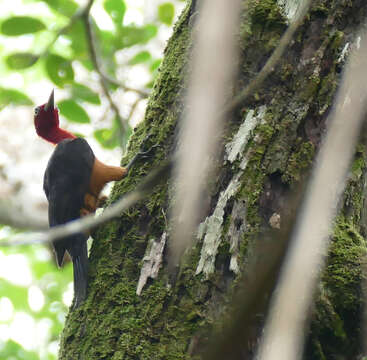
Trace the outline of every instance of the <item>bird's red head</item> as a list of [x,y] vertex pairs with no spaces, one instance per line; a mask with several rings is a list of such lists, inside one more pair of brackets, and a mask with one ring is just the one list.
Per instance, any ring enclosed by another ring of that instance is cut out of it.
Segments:
[[34,124],[38,135],[51,143],[56,144],[65,139],[70,138],[75,138],[75,136],[68,132],[64,130],[59,128],[59,118],[58,109],[54,105],[54,91],[52,91],[50,96],[48,102],[35,108],[34,113]]

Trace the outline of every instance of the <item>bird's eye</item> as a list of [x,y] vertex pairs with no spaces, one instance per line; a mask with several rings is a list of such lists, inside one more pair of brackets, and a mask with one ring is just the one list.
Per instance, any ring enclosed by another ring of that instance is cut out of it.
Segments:
[[34,115],[37,116],[39,114],[40,108],[38,107],[37,106],[34,110]]

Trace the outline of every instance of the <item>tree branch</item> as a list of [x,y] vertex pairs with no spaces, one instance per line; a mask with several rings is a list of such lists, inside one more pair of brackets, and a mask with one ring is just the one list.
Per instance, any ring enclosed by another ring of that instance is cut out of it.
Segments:
[[103,214],[97,217],[93,215],[89,215],[81,219],[69,222],[64,225],[53,227],[45,233],[33,233],[17,235],[11,238],[12,240],[0,242],[0,246],[30,245],[31,244],[47,243],[61,239],[74,234],[87,231],[96,227],[108,221],[121,215],[121,213],[129,208],[144,198],[153,191],[154,187],[161,182],[167,179],[171,171],[173,161],[171,158],[159,168],[152,172],[137,186],[135,190],[126,194],[118,201],[104,210]]
[[28,230],[45,230],[48,228],[48,224],[46,218],[44,219],[35,216],[25,212],[22,208],[11,203],[11,199],[0,199],[0,224],[5,225],[21,230],[21,229]]
[[121,125],[123,132],[127,132],[127,126],[128,120],[123,118],[122,117],[118,107],[113,100],[108,87],[108,81],[101,68],[97,54],[95,42],[95,38],[93,32],[90,15],[89,16],[89,11],[84,13],[82,18],[86,31],[90,54],[91,59],[93,63],[95,69],[99,76],[101,86],[104,94],[109,102],[111,107],[117,118],[120,125]]

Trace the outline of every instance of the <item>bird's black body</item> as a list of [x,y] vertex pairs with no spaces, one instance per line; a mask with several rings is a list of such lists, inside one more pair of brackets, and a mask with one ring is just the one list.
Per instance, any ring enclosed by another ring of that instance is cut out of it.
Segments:
[[[80,218],[80,211],[83,207],[85,195],[88,191],[95,157],[93,151],[85,140],[81,138],[63,140],[56,147],[49,161],[45,172],[43,188],[49,203],[49,223],[50,227],[62,224]],[[53,242],[58,264],[61,267],[65,251],[68,251],[72,259],[74,268],[74,282],[75,306],[77,306],[86,298],[88,264],[87,245],[86,241],[89,236],[81,233]]]

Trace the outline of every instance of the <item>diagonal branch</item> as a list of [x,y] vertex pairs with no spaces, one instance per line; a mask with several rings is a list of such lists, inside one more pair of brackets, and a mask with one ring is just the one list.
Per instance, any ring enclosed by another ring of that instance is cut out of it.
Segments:
[[64,34],[69,30],[70,30],[73,25],[82,17],[85,12],[89,12],[91,7],[93,4],[94,0],[89,0],[87,4],[84,8],[80,9],[77,11],[75,13],[70,19],[70,21],[63,27],[58,30],[55,34],[53,38],[44,49],[38,57],[42,57],[48,54],[50,50],[60,36]]
[[108,101],[118,121],[122,134],[127,132],[128,128],[128,119],[124,119],[121,115],[118,106],[112,98],[108,85],[111,83],[120,87],[126,91],[133,91],[137,93],[141,98],[146,98],[148,95],[148,93],[144,91],[130,88],[116,81],[107,75],[103,70],[98,56],[95,36],[93,31],[93,27],[92,20],[90,16],[90,7],[83,13],[82,18],[86,31],[87,37],[87,41],[89,46],[90,56],[95,69],[99,77],[102,90]]
[[93,215],[89,215],[81,219],[67,223],[67,224],[54,227],[47,231],[42,233],[35,233],[23,234],[15,236],[9,241],[0,242],[0,246],[31,245],[29,244],[47,243],[58,240],[76,233],[84,232],[93,229],[106,222],[121,215],[121,213],[129,208],[144,198],[153,191],[154,187],[163,181],[167,179],[171,171],[173,160],[169,160],[156,170],[152,172],[137,186],[135,190],[126,194],[118,201],[112,205],[106,208],[102,215],[95,217]]
[[108,87],[108,81],[104,73],[101,68],[98,57],[96,48],[96,44],[90,16],[89,11],[84,13],[82,19],[86,30],[88,45],[89,45],[90,55],[92,61],[95,69],[99,76],[100,82],[103,92],[107,99],[114,113],[118,120],[119,124],[121,124],[123,132],[127,132],[127,124],[128,120],[123,118],[120,113],[119,108],[113,100]]
[[22,207],[12,203],[11,199],[0,199],[0,224],[5,225],[12,227],[16,229],[35,230],[39,231],[42,230],[46,230],[48,227],[48,223],[46,217],[44,218],[36,216],[31,213],[26,213]]
[[[88,0],[88,3],[82,8],[75,13],[70,19],[68,23],[57,31],[52,39],[41,53],[39,56],[40,57],[47,55],[54,44],[61,35],[66,34],[78,20],[82,19],[87,27],[89,26],[89,16],[91,8],[95,0]],[[105,83],[110,83],[118,87],[123,89],[125,91],[129,91],[134,92],[142,98],[147,98],[149,94],[147,91],[142,90],[129,87],[117,80],[112,78],[103,72],[97,60],[96,54],[92,54],[92,46],[94,47],[94,44],[92,44],[91,49],[91,56],[97,72],[101,78],[102,78],[107,82]],[[88,42],[92,41],[93,42],[92,37],[87,36]],[[95,55],[96,63],[93,58]],[[88,28],[87,30],[88,35]]]

